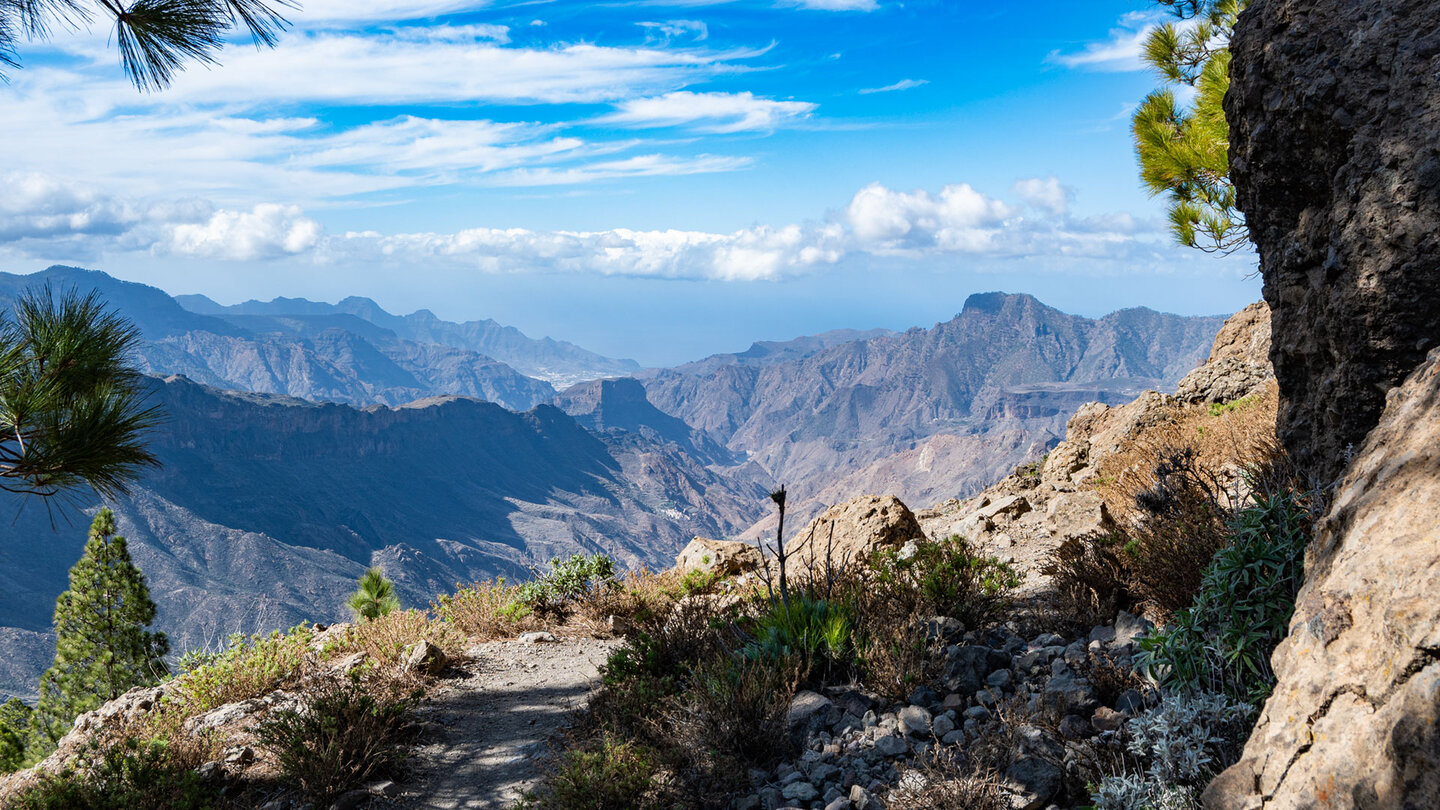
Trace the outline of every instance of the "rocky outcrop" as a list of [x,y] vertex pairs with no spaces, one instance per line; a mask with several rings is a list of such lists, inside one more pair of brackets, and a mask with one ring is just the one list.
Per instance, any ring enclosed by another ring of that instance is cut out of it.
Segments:
[[1232,41],[1232,83],[1225,105],[1230,128],[1231,175],[1261,261],[1265,296],[1274,316],[1272,358],[1283,397],[1278,431],[1286,448],[1326,482],[1341,475],[1349,446],[1359,446],[1379,419],[1387,392],[1416,368],[1440,337],[1435,318],[1440,279],[1440,52],[1439,5],[1433,0],[1253,0],[1241,16]]
[[896,497],[889,495],[881,496],[865,495],[831,507],[790,539],[786,551],[791,563],[807,567],[824,566],[827,558],[835,565],[867,559],[875,551],[899,548],[909,541],[923,538],[925,533],[912,511]]
[[1248,396],[1274,377],[1274,369],[1269,359],[1272,327],[1269,306],[1262,301],[1249,306],[1227,320],[1215,339],[1208,360],[1181,380],[1177,387],[1176,399],[1192,403],[1224,403]]
[[696,537],[682,551],[676,558],[674,569],[682,571],[699,570],[712,572],[723,577],[732,577],[758,570],[762,565],[762,556],[758,547],[747,543],[734,541],[720,541]]
[[1307,562],[1307,581],[1299,596],[1290,634],[1272,658],[1279,681],[1245,750],[1244,758],[1208,787],[1207,808],[1431,808],[1440,794],[1440,441],[1440,350],[1400,388],[1392,391],[1382,419],[1352,463],[1329,513],[1320,525]]

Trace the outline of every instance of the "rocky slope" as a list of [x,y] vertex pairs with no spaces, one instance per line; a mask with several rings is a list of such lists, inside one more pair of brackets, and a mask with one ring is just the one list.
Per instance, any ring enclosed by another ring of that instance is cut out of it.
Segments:
[[8,308],[9,300],[25,289],[48,283],[57,289],[95,290],[139,327],[145,341],[138,360],[142,370],[156,375],[181,374],[209,385],[266,393],[277,393],[319,401],[398,405],[425,396],[452,394],[486,399],[522,411],[548,399],[555,392],[548,383],[526,376],[499,361],[469,349],[403,339],[393,332],[347,313],[286,317],[254,316],[221,318],[188,311],[159,289],[115,279],[103,273],[59,266],[28,276],[0,274],[0,307]]
[[389,313],[372,300],[361,297],[348,297],[335,304],[279,297],[268,302],[250,301],[230,306],[223,306],[202,295],[181,295],[175,300],[190,311],[230,319],[250,316],[279,317],[303,323],[339,316],[350,316],[407,341],[476,353],[493,358],[531,377],[564,387],[586,380],[630,374],[641,370],[633,360],[608,358],[567,342],[549,338],[531,339],[514,327],[504,326],[490,319],[457,323],[442,320],[426,309],[402,316]]
[[1440,10],[1432,0],[1381,2],[1255,0],[1241,17],[1233,39],[1232,85],[1225,101],[1231,136],[1230,159],[1238,200],[1260,255],[1265,297],[1275,318],[1273,359],[1283,398],[1280,434],[1288,449],[1330,482],[1341,476],[1349,450],[1360,445],[1385,408],[1385,393],[1408,376],[1437,343],[1435,296],[1440,287],[1440,127],[1440,35],[1431,24]]
[[1015,562],[1024,577],[1024,590],[1035,593],[1044,586],[1043,564],[1048,555],[1067,540],[1110,529],[1124,506],[1098,484],[1104,471],[1115,474],[1112,463],[1120,454],[1132,452],[1141,436],[1175,423],[1189,406],[1224,404],[1254,398],[1260,409],[1273,394],[1273,375],[1267,363],[1270,323],[1267,307],[1262,302],[1246,308],[1226,321],[1216,337],[1207,361],[1180,380],[1177,397],[1150,390],[1130,402],[1112,407],[1098,401],[1081,406],[1067,421],[1065,438],[1036,461],[1007,476],[975,496],[964,500],[953,499],[917,513],[925,532],[933,537],[959,534],[1005,560]]
[[[460,582],[501,574],[512,576],[557,554],[604,551],[628,566],[665,564],[694,534],[733,535],[759,516],[766,489],[735,475],[718,476],[676,445],[627,432],[593,434],[551,405],[520,414],[477,400],[441,397],[400,408],[356,408],[257,394],[223,392],[174,376],[154,383],[154,399],[170,416],[152,444],[164,466],[111,506],[160,607],[159,627],[173,634],[180,650],[244,632],[343,616],[342,600],[366,565],[385,565],[408,605],[421,605]],[[41,506],[9,499],[0,500],[7,527],[0,535],[0,626],[33,633],[48,631],[54,600],[83,544],[91,501],[61,516],[55,526]],[[5,670],[10,678],[0,689],[28,693],[48,655]]]

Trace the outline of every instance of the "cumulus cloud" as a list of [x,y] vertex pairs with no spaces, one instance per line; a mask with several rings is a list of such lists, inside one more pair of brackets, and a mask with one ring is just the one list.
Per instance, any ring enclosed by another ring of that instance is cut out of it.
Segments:
[[12,242],[28,239],[60,238],[83,235],[115,235],[123,232],[141,219],[141,212],[129,203],[80,185],[63,182],[55,178],[32,172],[8,172],[0,176],[0,185],[5,190],[0,196],[0,242]]
[[[1162,228],[1121,213],[1076,218],[1068,213],[1069,189],[1054,178],[1017,180],[1010,192],[1025,205],[1012,204],[960,183],[938,190],[898,191],[877,183],[862,188],[828,221],[783,225],[760,225],[728,233],[675,230],[542,231],[477,227],[450,233],[328,233],[298,205],[267,203],[247,208],[222,207],[201,199],[150,201],[117,198],[46,176],[10,174],[3,177],[11,193],[0,200],[0,254],[37,255],[42,247],[67,256],[95,256],[131,252],[248,262],[295,258],[326,264],[403,266],[438,265],[488,272],[577,272],[651,277],[757,281],[819,271],[849,259],[871,255],[913,260],[954,256],[997,261],[1024,257],[1067,268],[1078,262],[1131,262],[1167,239]],[[730,168],[729,158],[704,158],[694,166],[678,167],[661,155],[593,163],[589,169],[604,177],[683,171],[720,171]],[[515,182],[528,185],[577,181],[563,174],[576,169],[516,169]],[[519,177],[518,172],[555,172],[555,176]]]
[[924,190],[897,192],[877,183],[866,187],[856,194],[845,211],[845,217],[859,240],[878,251],[901,251],[935,249],[947,251],[978,252],[985,249],[1007,218],[1014,215],[1013,208],[964,184],[945,186],[937,196]]
[[882,87],[860,89],[859,94],[873,94],[884,93],[908,90],[928,84],[929,80],[919,80],[907,78]]
[[299,206],[266,203],[256,205],[249,211],[218,210],[203,223],[174,225],[171,229],[168,238],[156,245],[156,249],[176,255],[227,260],[255,260],[270,259],[307,252],[319,242],[322,230],[318,222],[304,215]]
[[751,92],[734,93],[677,91],[660,96],[627,100],[618,104],[615,112],[599,118],[598,122],[636,128],[685,126],[698,131],[717,133],[733,133],[749,131],[769,131],[789,123],[809,117],[818,106],[810,102],[780,101],[757,97]]
[[1057,177],[1052,176],[1045,178],[1029,178],[1016,181],[1012,190],[1021,200],[1033,207],[1059,217],[1063,216],[1067,213],[1069,202],[1073,195],[1073,190],[1061,184]]

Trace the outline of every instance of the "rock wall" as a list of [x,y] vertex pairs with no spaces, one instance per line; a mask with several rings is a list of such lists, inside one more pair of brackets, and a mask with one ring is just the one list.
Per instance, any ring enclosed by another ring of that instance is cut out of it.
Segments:
[[1386,393],[1419,365],[1440,334],[1440,96],[1440,3],[1433,0],[1253,0],[1241,16],[1232,41],[1232,86],[1224,104],[1231,129],[1231,174],[1261,260],[1265,297],[1274,315],[1272,359],[1283,396],[1278,432],[1287,448],[1329,482],[1342,474],[1349,447],[1358,447],[1379,419]]
[[1272,657],[1279,680],[1239,763],[1225,772],[1206,790],[1205,805],[1213,810],[1275,808],[1434,808],[1440,800],[1440,577],[1440,349],[1400,388],[1392,390],[1382,419],[1354,460],[1311,548],[1306,583],[1299,596],[1290,634]]

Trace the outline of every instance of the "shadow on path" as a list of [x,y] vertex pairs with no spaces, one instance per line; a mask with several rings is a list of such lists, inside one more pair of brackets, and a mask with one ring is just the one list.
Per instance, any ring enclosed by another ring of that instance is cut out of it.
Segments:
[[538,757],[546,751],[546,741],[566,726],[599,683],[598,668],[619,642],[585,639],[543,644],[522,644],[514,641],[486,643],[467,651],[473,659],[466,666],[468,675],[443,688],[418,712],[420,718],[444,729],[415,751],[400,806],[444,810],[460,808],[508,809],[538,779]]

